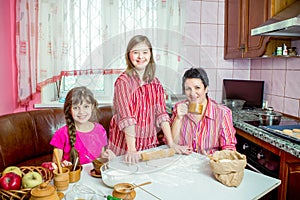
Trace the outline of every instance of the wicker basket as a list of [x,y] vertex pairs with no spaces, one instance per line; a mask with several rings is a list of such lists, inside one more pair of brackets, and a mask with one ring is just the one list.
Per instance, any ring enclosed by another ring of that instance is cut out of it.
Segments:
[[[0,188],[0,196],[1,200],[26,200],[30,198],[30,193],[32,189],[33,188],[29,188],[17,190],[5,190]],[[39,173],[42,175],[44,183],[45,182],[49,182],[52,180],[53,176],[52,172],[49,170],[40,166],[22,166],[20,168],[24,175],[29,172],[32,171],[34,171]]]

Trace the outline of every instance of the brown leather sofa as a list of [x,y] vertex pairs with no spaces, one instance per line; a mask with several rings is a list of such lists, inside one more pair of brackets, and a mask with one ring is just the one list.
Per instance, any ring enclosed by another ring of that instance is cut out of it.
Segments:
[[[43,162],[52,160],[53,147],[49,143],[54,133],[57,129],[65,124],[63,109],[56,108],[54,109],[47,109],[16,113],[0,116],[0,172],[4,170],[5,167],[14,165],[19,166],[39,166]],[[112,106],[102,106],[104,107],[99,107],[97,115],[97,121],[102,124],[108,133],[110,121],[112,117]]]

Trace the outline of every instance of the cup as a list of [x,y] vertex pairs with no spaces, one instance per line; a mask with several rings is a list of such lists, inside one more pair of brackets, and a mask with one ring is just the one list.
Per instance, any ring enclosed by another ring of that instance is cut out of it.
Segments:
[[82,167],[81,165],[77,165],[75,170],[73,172],[73,166],[70,166],[69,171],[70,169],[69,176],[69,182],[72,183],[79,181],[81,176]]
[[58,173],[58,169],[56,169],[53,171],[54,175],[54,184],[58,191],[63,191],[68,189],[69,183],[69,176],[70,170],[67,168],[62,168],[62,173]]
[[107,158],[98,158],[92,161],[92,162],[95,172],[96,175],[101,175],[101,173],[100,169],[103,164],[109,161],[108,160]]
[[203,105],[196,102],[190,102],[188,106],[188,112],[194,114],[200,114],[200,115],[202,114],[203,106]]

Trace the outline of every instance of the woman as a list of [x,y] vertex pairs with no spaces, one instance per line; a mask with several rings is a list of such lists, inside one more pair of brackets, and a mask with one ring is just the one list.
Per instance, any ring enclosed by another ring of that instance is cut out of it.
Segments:
[[[205,154],[211,154],[215,151],[225,149],[236,150],[235,145],[236,145],[235,130],[233,126],[231,110],[225,106],[219,104],[210,98],[208,96],[208,92],[209,80],[207,74],[203,68],[191,68],[185,72],[182,82],[182,87],[187,99],[175,104],[172,114],[171,123],[172,121],[172,132],[174,141],[180,145],[187,145],[195,152]],[[201,113],[188,113],[188,107],[191,102],[196,102],[203,108]]]
[[152,46],[149,40],[146,36],[136,35],[129,41],[125,56],[126,58],[127,68],[117,79],[114,86],[114,101],[113,99],[115,113],[110,123],[109,140],[109,149],[113,151],[116,155],[121,155],[125,154],[125,161],[129,163],[135,163],[139,161],[140,157],[140,151],[156,147],[158,143],[157,134],[157,128],[160,127],[163,131],[169,146],[175,148],[176,153],[183,153],[186,151],[186,147],[180,147],[173,142],[170,125],[169,123],[170,119],[166,111],[166,108],[164,96],[164,90],[160,82],[155,76],[156,65],[153,58]]

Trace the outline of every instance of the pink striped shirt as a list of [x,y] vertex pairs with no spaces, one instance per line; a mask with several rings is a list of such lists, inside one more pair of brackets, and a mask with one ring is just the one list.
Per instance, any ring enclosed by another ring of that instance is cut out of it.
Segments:
[[[235,135],[236,131],[233,126],[231,110],[225,106],[222,105],[209,98],[206,110],[202,119],[198,123],[195,119],[192,114],[186,114],[182,119],[182,124],[181,128],[180,135],[179,145],[187,145],[192,148],[195,152],[211,154],[216,151],[226,149],[232,150],[236,150],[235,146],[237,142]],[[185,100],[175,104],[172,115],[171,122],[173,122],[177,114],[177,108],[178,104],[187,101]]]
[[141,82],[136,74],[130,76],[123,72],[117,79],[114,86],[114,114],[110,123],[109,138],[109,148],[117,155],[124,155],[127,151],[127,146],[124,133],[122,130],[128,126],[135,125],[136,139],[136,149],[139,151],[151,148],[156,147],[158,143],[157,134],[158,128],[163,121],[170,121],[169,115],[167,114],[164,96],[164,90],[158,79],[156,78],[150,83],[144,83],[141,87]]

